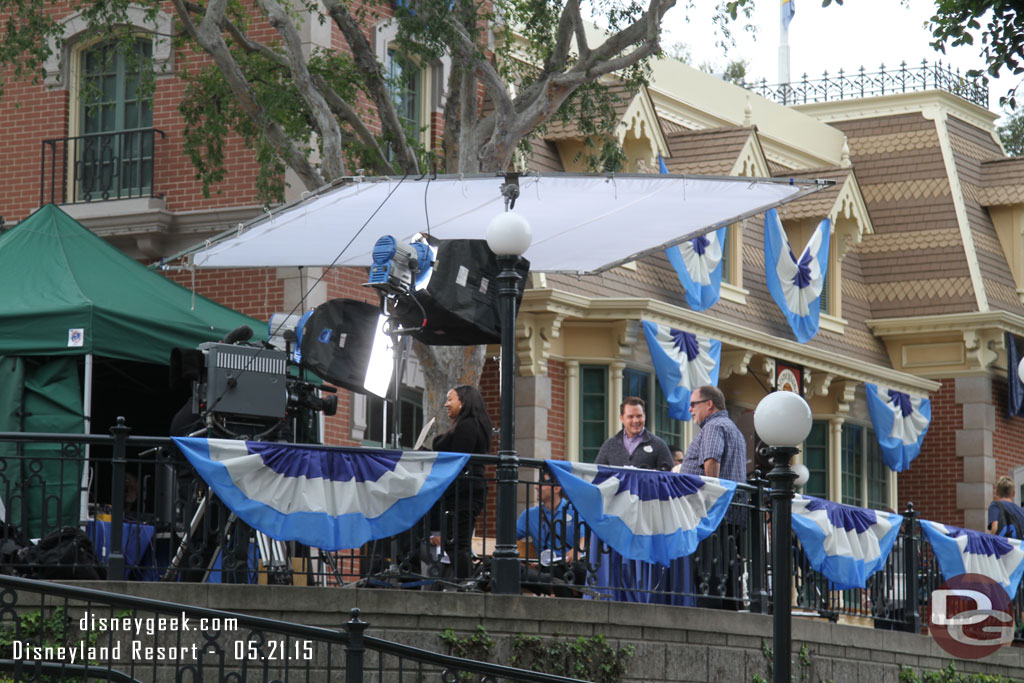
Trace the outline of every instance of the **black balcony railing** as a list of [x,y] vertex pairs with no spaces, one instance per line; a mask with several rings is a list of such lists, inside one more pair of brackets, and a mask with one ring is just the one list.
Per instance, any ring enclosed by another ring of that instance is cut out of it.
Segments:
[[153,128],[147,128],[43,140],[40,177],[40,204],[49,203],[67,204],[158,196],[154,184],[154,165],[157,139],[165,138],[164,132]]
[[809,79],[806,73],[798,82],[768,85],[766,78],[759,83],[743,83],[744,87],[766,98],[785,105],[792,105],[845,100],[927,90],[944,90],[984,108],[988,108],[989,97],[988,86],[976,78],[970,78],[938,62],[930,64],[924,59],[919,67],[910,67],[904,62],[896,69],[887,70],[883,63],[877,72],[867,72],[863,66],[852,74],[840,69],[838,73],[832,76],[826,71],[820,79]]
[[[224,534],[230,515],[223,509],[197,514],[204,501],[204,484],[167,438],[129,436],[127,427],[118,424],[106,435],[0,433],[0,495],[8,515],[0,540],[0,569],[29,577],[88,578],[106,570],[107,578],[155,581],[266,583],[485,592],[491,589],[490,559],[495,547],[495,456],[472,456],[485,466],[484,487],[465,486],[466,496],[485,496],[483,506],[468,499],[449,500],[451,510],[438,508],[403,533],[350,550],[328,552],[291,543],[276,543],[239,524]],[[560,513],[540,530],[545,549],[520,541],[520,583],[524,592],[587,599],[605,599],[687,606],[704,606],[764,613],[770,610],[773,583],[768,483],[757,477],[740,485],[724,523],[690,555],[664,567],[626,560],[603,544],[582,521]],[[941,574],[911,505],[892,554],[863,589],[835,590],[825,577],[811,569],[798,540],[792,535],[794,607],[808,616],[837,620],[840,616],[855,617],[877,628],[919,632],[933,590],[942,582]],[[81,527],[95,544],[95,557],[87,552],[44,564],[34,554],[19,552],[19,536],[46,536],[66,526]],[[554,497],[551,483],[535,484],[546,467],[544,461],[521,458],[515,477],[519,511]],[[470,538],[459,538],[458,509],[481,508]],[[1024,596],[1019,590],[1014,600],[1017,628],[1024,628]],[[71,472],[70,480],[88,485],[53,485],[53,472]]]

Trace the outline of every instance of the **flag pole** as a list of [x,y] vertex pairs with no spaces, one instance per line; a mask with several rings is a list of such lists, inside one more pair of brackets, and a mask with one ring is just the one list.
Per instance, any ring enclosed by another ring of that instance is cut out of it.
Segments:
[[783,97],[783,104],[788,103],[790,76],[790,51],[788,37],[788,25],[794,13],[793,0],[781,0],[779,5],[780,11],[778,62],[778,81]]

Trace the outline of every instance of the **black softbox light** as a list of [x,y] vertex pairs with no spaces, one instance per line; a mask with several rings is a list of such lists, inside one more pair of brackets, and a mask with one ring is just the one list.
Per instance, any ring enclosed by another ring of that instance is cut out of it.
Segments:
[[319,377],[332,384],[360,393],[366,393],[364,386],[380,312],[377,306],[359,301],[346,299],[336,299],[327,302],[316,308],[303,327],[301,343],[301,365],[309,369]]
[[[426,320],[425,328],[411,335],[427,345],[470,345],[500,342],[501,327],[499,317],[498,294],[500,284],[497,277],[501,270],[485,240],[439,240],[431,242],[437,249],[433,271],[426,287],[416,290],[412,295],[422,305]],[[419,308],[410,302],[400,303],[399,315],[403,327],[410,328],[419,326],[422,318]],[[521,257],[515,269],[519,274],[517,302],[521,300],[529,269],[529,262]]]

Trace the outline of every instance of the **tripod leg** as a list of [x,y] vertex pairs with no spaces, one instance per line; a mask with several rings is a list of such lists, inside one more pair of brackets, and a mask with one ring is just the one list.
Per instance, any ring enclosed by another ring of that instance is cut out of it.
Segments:
[[272,539],[261,532],[257,531],[257,541],[260,553],[268,570],[268,583],[275,585],[292,585],[292,580],[289,552],[284,542]]
[[187,551],[188,545],[194,536],[197,528],[202,521],[206,510],[207,503],[209,499],[209,495],[204,495],[200,501],[194,514],[187,532],[179,545],[175,555],[171,562],[169,567],[161,578],[162,581],[171,581],[176,578],[179,571],[181,563]]
[[223,541],[218,544],[211,557],[202,581],[204,584],[208,582],[215,566],[218,554],[221,556],[221,583],[228,583],[225,580],[226,575],[225,566],[226,562],[225,553],[225,549],[230,546],[231,535],[234,530],[237,517],[234,513],[231,513],[227,521],[223,530],[222,537]]

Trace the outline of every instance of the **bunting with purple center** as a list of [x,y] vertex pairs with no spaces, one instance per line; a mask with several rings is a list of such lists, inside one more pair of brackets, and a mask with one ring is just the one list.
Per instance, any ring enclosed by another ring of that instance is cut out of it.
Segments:
[[705,385],[717,386],[721,355],[721,342],[667,326],[644,321],[643,328],[659,385],[669,404],[669,418],[688,421],[690,417],[689,403],[691,393],[695,388]]
[[605,543],[625,558],[668,566],[673,560],[693,553],[699,543],[719,526],[734,496],[737,482],[693,475],[627,467],[613,467],[587,463],[547,460],[548,468],[585,524]]
[[[677,274],[686,294],[686,300],[692,310],[701,311],[708,309],[719,301],[721,284],[722,264],[727,227],[723,227],[715,231],[692,239],[666,249],[666,255]],[[660,173],[668,175],[669,171],[660,153],[658,159]]]
[[408,529],[431,509],[468,461],[469,454],[329,447],[223,439],[173,438],[176,445],[224,504],[250,526],[277,540],[295,540],[312,547],[330,550],[357,548],[372,540],[384,538]]
[[882,451],[882,460],[893,471],[900,472],[908,469],[912,460],[918,456],[922,442],[929,427],[931,416],[930,400],[926,398],[914,398],[905,393],[868,383],[865,383],[868,408],[875,434]]
[[685,291],[687,304],[695,311],[703,311],[716,304],[720,297],[723,251],[727,227],[723,227],[715,231],[694,238],[672,247],[666,248],[666,256],[676,272]]
[[798,259],[793,252],[776,210],[771,209],[766,212],[765,223],[765,262],[767,286],[773,298],[784,314],[798,341],[804,344],[815,336],[819,328],[820,306],[820,297],[824,287],[827,272],[831,225],[830,220],[826,218],[820,222]]
[[994,580],[1004,588],[1011,599],[1015,597],[1024,569],[1024,554],[1020,540],[1004,538],[991,534],[944,525],[926,520],[921,520],[920,524],[936,558],[944,581],[966,573],[980,574]]
[[864,588],[869,577],[884,566],[898,535],[903,519],[901,515],[856,507],[808,496],[796,495],[792,504],[792,526],[813,569],[829,579],[837,590]]

